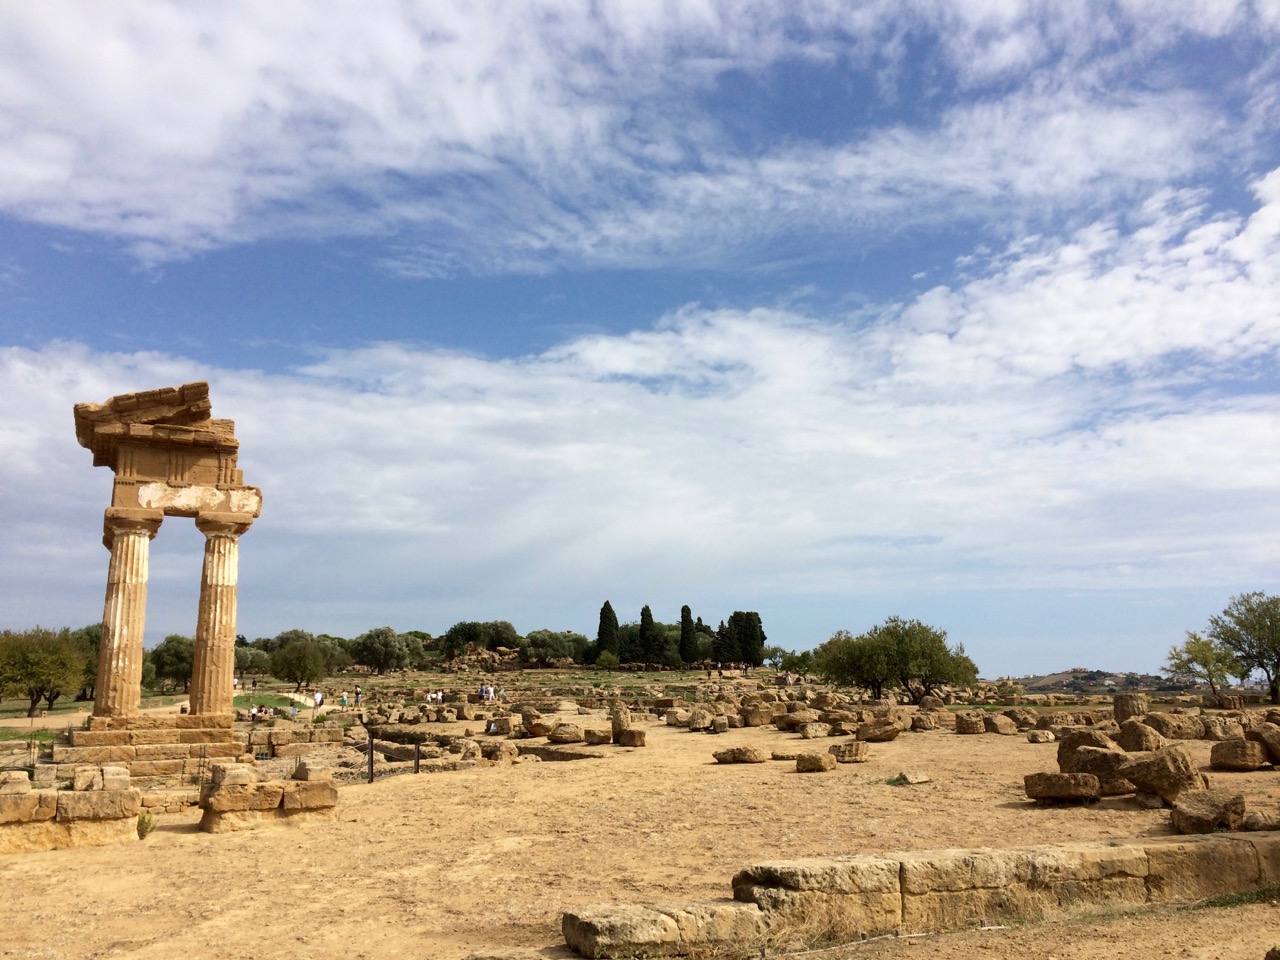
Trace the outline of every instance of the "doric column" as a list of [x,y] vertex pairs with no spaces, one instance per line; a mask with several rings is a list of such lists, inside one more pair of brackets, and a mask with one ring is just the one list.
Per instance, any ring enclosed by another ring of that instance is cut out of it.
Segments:
[[164,516],[158,511],[108,508],[104,521],[104,543],[111,551],[95,690],[94,716],[115,718],[135,715],[139,712],[150,542],[157,532]]
[[193,673],[190,691],[190,712],[195,715],[229,714],[233,712],[233,687],[237,605],[238,537],[248,529],[252,517],[244,514],[205,514],[197,517],[196,524],[206,539],[195,641]]

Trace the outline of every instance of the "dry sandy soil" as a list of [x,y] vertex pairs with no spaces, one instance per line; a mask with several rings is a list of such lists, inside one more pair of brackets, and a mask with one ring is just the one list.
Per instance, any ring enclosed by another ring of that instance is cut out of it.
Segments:
[[[389,779],[343,787],[335,822],[214,836],[196,831],[197,812],[161,818],[156,832],[139,844],[0,857],[0,957],[47,958],[366,958],[561,957],[560,914],[565,907],[596,902],[639,903],[729,897],[732,873],[757,860],[952,847],[1008,847],[1059,841],[1152,836],[1168,833],[1167,812],[1140,810],[1121,798],[1086,807],[1037,808],[1024,801],[1020,783],[1025,773],[1055,768],[1055,745],[1032,745],[1022,738],[913,732],[872,748],[872,760],[822,775],[797,775],[791,762],[723,767],[712,762],[711,751],[732,745],[794,746],[799,738],[770,728],[739,729],[715,737],[654,724],[644,749],[612,748],[608,759],[521,764]],[[1128,914],[1010,929],[880,942],[806,954],[810,957],[1051,958],[1170,957],[1259,959],[1280,940],[1280,907],[1260,905]],[[1280,807],[1280,773],[1212,775],[1246,792],[1252,810]],[[902,770],[925,771],[933,781],[905,788],[884,783]],[[1207,765],[1210,743],[1190,743],[1198,762]]]

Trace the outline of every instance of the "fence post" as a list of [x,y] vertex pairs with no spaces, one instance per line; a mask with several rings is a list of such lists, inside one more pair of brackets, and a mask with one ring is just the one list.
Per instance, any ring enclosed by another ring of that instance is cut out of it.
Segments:
[[368,774],[368,782],[371,783],[374,781],[374,739],[370,736],[369,743]]
[[420,774],[421,750],[421,742],[415,742],[414,747],[414,774]]

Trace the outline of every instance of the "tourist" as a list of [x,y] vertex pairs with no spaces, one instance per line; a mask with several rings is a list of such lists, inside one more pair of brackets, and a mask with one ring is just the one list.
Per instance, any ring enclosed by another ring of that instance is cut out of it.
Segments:
[[362,705],[363,696],[361,688],[359,684],[357,684],[354,689],[354,702],[356,707],[358,708]]
[[346,690],[342,690],[340,697],[340,703],[341,709],[345,711],[348,706],[348,695]]

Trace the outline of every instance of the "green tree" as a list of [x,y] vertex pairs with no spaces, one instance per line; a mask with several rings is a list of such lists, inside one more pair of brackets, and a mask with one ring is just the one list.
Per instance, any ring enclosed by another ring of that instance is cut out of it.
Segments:
[[661,632],[656,628],[650,607],[646,603],[641,610],[637,644],[638,661],[647,664],[656,664],[660,662],[662,657],[663,637]]
[[777,665],[778,670],[803,676],[815,672],[814,653],[808,649],[799,653],[791,652],[784,652],[780,658]]
[[304,685],[315,685],[327,675],[325,654],[321,644],[316,639],[295,639],[270,654],[270,674],[279,679],[295,683],[295,691],[300,693]]
[[735,662],[741,659],[741,653],[736,632],[732,629],[722,620],[715,632],[712,643],[712,659],[721,664]]
[[726,625],[732,636],[732,646],[737,650],[737,655],[729,659],[736,661],[744,661],[752,666],[760,667],[764,661],[765,636],[759,614],[755,612],[734,611],[731,615]]
[[595,651],[596,657],[605,652],[611,652],[616,658],[619,654],[619,622],[610,602],[606,600],[600,609]]
[[492,650],[503,648],[514,650],[519,648],[521,639],[518,633],[512,624],[506,621],[490,621],[483,624],[485,635],[485,645],[487,649]]
[[469,649],[481,649],[486,645],[487,633],[484,624],[472,621],[463,621],[454,624],[445,634],[442,639],[442,649],[447,660],[451,660],[464,654]]
[[1232,652],[1243,665],[1261,671],[1267,679],[1271,703],[1280,703],[1280,597],[1269,596],[1259,591],[1234,596],[1221,614],[1211,617],[1206,633],[1209,638]]
[[899,685],[915,704],[942,685],[973,685],[977,679],[977,666],[967,656],[962,645],[951,648],[946,645],[946,631],[937,629],[914,619],[908,621],[895,615],[873,630],[888,646]]
[[775,670],[780,669],[783,657],[787,655],[788,651],[781,647],[775,645],[765,646],[763,653],[763,660]]
[[[814,651],[812,657],[813,673],[838,686],[858,687],[868,690],[875,699],[882,699],[885,689],[895,681],[895,672],[892,652],[888,638],[871,631],[855,637],[848,630],[837,631]],[[809,672],[796,668],[793,672],[802,673]],[[784,667],[790,668],[784,657]]]
[[163,684],[173,683],[180,684],[183,692],[188,692],[193,669],[194,651],[194,639],[182,635],[172,634],[167,637],[151,651],[151,657],[154,664],[156,679]]
[[41,699],[51,710],[57,698],[80,690],[84,679],[86,653],[81,642],[67,628],[57,632],[37,627],[24,632],[3,631],[0,635],[0,691],[25,696],[29,702],[28,716],[35,716]]
[[690,607],[684,604],[681,609],[679,648],[679,657],[682,664],[691,664],[697,661],[697,644],[696,633]]
[[621,664],[642,662],[642,653],[639,640],[640,630],[638,623],[626,623],[619,626],[617,631],[618,647],[618,659]]
[[86,656],[83,683],[75,699],[83,701],[92,700],[95,694],[102,625],[100,622],[84,626],[71,634],[81,646]]
[[1166,673],[1170,680],[1179,683],[1208,683],[1214,698],[1218,697],[1220,685],[1226,685],[1230,677],[1239,673],[1241,666],[1236,654],[1230,649],[1193,631],[1186,631],[1186,638],[1183,644],[1171,647],[1167,659]]
[[388,626],[371,629],[356,639],[353,652],[355,662],[368,667],[378,674],[384,674],[391,670],[403,669],[407,665],[409,658],[408,646],[400,636]]
[[620,665],[617,655],[610,650],[606,650],[597,657],[595,664],[597,668],[609,671],[616,670]]

